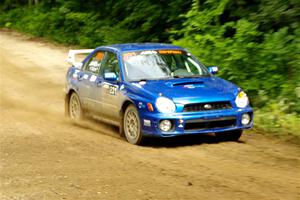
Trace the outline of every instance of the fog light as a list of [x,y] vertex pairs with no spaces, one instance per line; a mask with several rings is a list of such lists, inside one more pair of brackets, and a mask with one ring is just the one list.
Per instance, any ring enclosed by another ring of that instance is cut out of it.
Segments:
[[172,127],[172,124],[170,120],[162,120],[159,125],[160,130],[161,130],[165,132],[170,131]]
[[242,115],[242,120],[241,121],[242,125],[248,125],[250,123],[251,119],[250,115],[247,113]]

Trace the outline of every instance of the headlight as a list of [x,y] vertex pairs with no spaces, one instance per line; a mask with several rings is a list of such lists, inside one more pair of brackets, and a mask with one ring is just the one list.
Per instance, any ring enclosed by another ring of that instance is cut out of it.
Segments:
[[245,92],[241,91],[242,92],[239,92],[235,100],[235,102],[237,106],[237,107],[242,108],[246,108],[244,107],[248,106],[249,102],[249,100]]
[[166,113],[171,113],[175,112],[176,108],[176,107],[173,101],[165,97],[160,97],[158,98],[157,99],[155,105],[159,112]]

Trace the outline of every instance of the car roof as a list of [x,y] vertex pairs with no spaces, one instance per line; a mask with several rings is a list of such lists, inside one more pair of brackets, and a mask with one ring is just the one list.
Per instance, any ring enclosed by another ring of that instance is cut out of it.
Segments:
[[95,49],[110,49],[114,51],[123,52],[134,51],[153,50],[165,49],[169,49],[184,50],[182,47],[170,44],[160,43],[127,43],[123,44],[116,44],[104,46],[102,46]]

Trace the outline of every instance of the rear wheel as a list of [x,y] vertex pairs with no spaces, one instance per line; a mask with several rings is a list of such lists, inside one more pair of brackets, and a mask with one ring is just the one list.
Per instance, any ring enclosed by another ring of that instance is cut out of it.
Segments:
[[129,105],[126,110],[124,115],[123,124],[125,136],[128,142],[132,144],[138,145],[141,144],[144,138],[141,132],[141,128],[139,115],[137,110],[134,105]]
[[233,131],[230,131],[218,133],[215,133],[215,134],[218,139],[218,140],[223,141],[238,141],[241,136],[243,131],[241,130],[237,130]]
[[71,119],[76,121],[81,120],[84,118],[83,115],[84,117],[83,113],[84,115],[81,105],[81,103],[78,96],[75,92],[73,92],[70,97],[69,102],[69,107],[68,112],[69,110],[69,115]]

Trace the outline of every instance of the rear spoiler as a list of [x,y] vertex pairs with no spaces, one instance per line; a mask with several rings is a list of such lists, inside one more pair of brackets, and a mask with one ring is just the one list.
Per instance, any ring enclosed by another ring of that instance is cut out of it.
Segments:
[[76,55],[81,54],[88,54],[92,52],[93,51],[95,50],[93,49],[82,49],[78,50],[69,50],[68,56],[66,60],[70,65],[71,63],[74,67],[79,68],[81,68],[82,64],[82,62],[80,62],[76,61]]

